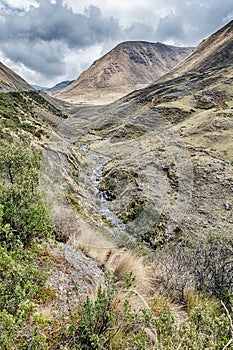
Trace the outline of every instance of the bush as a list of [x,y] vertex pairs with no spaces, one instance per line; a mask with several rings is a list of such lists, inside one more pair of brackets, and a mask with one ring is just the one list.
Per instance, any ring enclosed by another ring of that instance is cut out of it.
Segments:
[[176,246],[172,245],[157,252],[157,257],[158,265],[156,271],[156,279],[165,294],[171,297],[184,301],[186,292],[190,290],[202,291],[207,293],[211,296],[218,297],[228,304],[233,292],[233,241],[231,237],[226,237],[215,235],[211,235],[204,238],[199,238],[197,242],[182,242]]
[[99,287],[97,294],[96,299],[92,300],[88,296],[83,305],[78,311],[76,318],[70,328],[71,348],[80,349],[96,349],[100,350],[115,349],[148,349],[152,344],[146,335],[145,330],[151,323],[151,314],[148,310],[144,309],[136,311],[132,308],[130,301],[132,294],[132,286],[133,280],[130,276],[126,277],[124,285],[120,291],[120,293],[125,298],[123,303],[119,297],[119,287],[117,287],[116,281],[107,274],[104,287]]
[[32,195],[26,190],[14,185],[2,187],[0,191],[1,195],[1,203],[4,209],[2,219],[4,224],[8,224],[11,229],[3,231],[0,238],[0,242],[5,242],[8,246],[13,245],[19,241],[23,243],[23,245],[27,245],[35,238],[40,239],[47,236],[51,233],[52,229],[51,221],[46,208],[38,192]]
[[10,251],[5,247],[0,246],[0,330],[0,339],[1,349],[12,349],[16,347],[16,340],[20,333],[27,336],[26,324],[30,322],[30,316],[35,310],[39,301],[43,297],[45,281],[48,275],[47,271],[39,266],[39,262],[36,261],[36,256],[33,252],[23,248],[24,247],[17,247]]
[[40,153],[27,150],[26,146],[18,145],[11,147],[3,144],[0,148],[0,154],[1,158],[0,163],[0,204],[3,209],[1,215],[2,226],[9,225],[8,230],[2,230],[0,238],[0,242],[5,243],[10,247],[19,241],[27,246],[34,238],[42,238],[48,235],[52,230],[51,221],[44,203],[38,191],[39,177]]
[[35,258],[34,254],[29,251],[22,248],[18,248],[9,252],[4,247],[0,247],[0,268],[1,272],[0,283],[0,310],[6,310],[9,314],[14,315],[20,311],[20,305],[26,301],[31,299],[36,295],[38,291],[38,287],[36,287],[35,281],[38,281],[42,279],[40,276],[41,272],[34,264],[34,260]]
[[176,349],[189,350],[209,349],[213,350],[226,349],[224,348],[230,341],[232,337],[231,322],[220,302],[214,298],[210,298],[203,295],[190,293],[187,299],[187,309],[185,314],[178,310],[174,310],[174,306],[171,306],[168,300],[163,297],[157,297],[152,304],[152,308],[155,318],[154,325],[157,332],[157,345],[153,349],[160,350],[172,350]]

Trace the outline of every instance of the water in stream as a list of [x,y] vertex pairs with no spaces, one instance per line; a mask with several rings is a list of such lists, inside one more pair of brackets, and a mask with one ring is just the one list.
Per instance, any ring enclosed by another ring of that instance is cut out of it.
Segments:
[[121,232],[127,232],[126,225],[110,210],[111,201],[109,200],[104,192],[99,190],[99,186],[101,179],[103,175],[102,168],[112,159],[104,155],[88,149],[88,144],[84,144],[79,147],[80,152],[84,153],[89,154],[94,162],[93,168],[90,177],[90,183],[93,190],[97,198],[100,202],[100,206],[99,211],[101,216],[103,216],[116,228]]

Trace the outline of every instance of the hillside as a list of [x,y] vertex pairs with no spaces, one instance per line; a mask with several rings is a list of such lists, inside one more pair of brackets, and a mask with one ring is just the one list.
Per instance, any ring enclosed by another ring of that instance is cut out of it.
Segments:
[[33,87],[30,85],[22,78],[17,74],[0,62],[0,92],[14,91],[25,90],[33,90]]
[[109,102],[123,96],[132,91],[145,86],[149,84],[167,72],[191,52],[191,48],[186,48],[170,46],[160,43],[153,43],[137,41],[129,41],[120,44],[95,62],[85,71],[70,85],[56,94],[56,97],[72,102],[99,103]]
[[203,41],[194,49],[190,55],[169,72],[160,79],[161,81],[168,80],[172,78],[177,77],[189,72],[201,72],[203,73],[209,69],[216,67],[216,68],[233,64],[233,20],[226,25],[222,28]]

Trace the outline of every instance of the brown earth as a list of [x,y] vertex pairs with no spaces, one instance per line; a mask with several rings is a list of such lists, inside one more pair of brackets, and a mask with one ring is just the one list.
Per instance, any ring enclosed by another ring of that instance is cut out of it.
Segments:
[[153,43],[138,41],[129,41],[120,44],[95,62],[85,71],[70,85],[64,89],[59,91],[55,96],[70,102],[83,102],[89,104],[99,104],[108,103],[121,97],[132,91],[146,86],[167,72],[181,61],[185,57],[190,53],[191,48],[169,46],[161,43]]

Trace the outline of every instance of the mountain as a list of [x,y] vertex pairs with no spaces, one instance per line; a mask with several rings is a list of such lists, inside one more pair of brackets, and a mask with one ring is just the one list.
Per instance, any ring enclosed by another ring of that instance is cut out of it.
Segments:
[[60,90],[65,88],[74,82],[74,80],[65,80],[67,81],[63,81],[50,88],[47,88],[47,92],[51,93],[54,92],[60,91]]
[[195,71],[203,73],[209,69],[216,67],[217,68],[223,65],[233,64],[233,21],[229,22],[229,23],[206,39],[201,42],[192,52],[190,55],[181,62],[174,68],[160,79],[161,81],[168,80],[172,78],[177,77],[191,71]]
[[85,71],[70,85],[66,88],[58,92],[57,97],[72,102],[100,103],[112,101],[132,91],[146,86],[167,72],[176,65],[190,53],[191,48],[187,48],[170,46],[160,43],[152,43],[140,41],[128,41],[118,45],[109,52],[95,62]]
[[33,87],[30,85],[22,78],[17,74],[0,62],[0,92],[14,91],[27,90],[33,90]]
[[37,90],[42,90],[48,93],[51,93],[56,92],[62,89],[63,89],[68,86],[72,83],[74,82],[74,80],[70,81],[71,80],[65,80],[67,81],[63,81],[50,88],[46,87],[44,87],[36,85],[32,86]]
[[34,89],[38,90],[42,90],[45,91],[49,88],[43,86],[37,85],[33,85],[35,84],[32,85]]
[[[207,39],[205,60],[200,52],[198,69],[184,68],[185,73],[135,91],[117,101],[104,106],[65,105],[70,116],[63,115],[63,110],[51,104],[53,97],[38,91],[21,91],[0,93],[0,210],[1,292],[0,305],[4,305],[1,341],[8,348],[22,348],[22,344],[42,344],[43,348],[56,349],[58,342],[64,348],[99,348],[100,344],[108,348],[147,349],[225,349],[232,344],[232,325],[233,261],[232,257],[233,163],[232,137],[233,133],[233,67],[226,38],[221,32]],[[211,59],[216,55],[223,58],[219,65]],[[53,240],[54,235],[64,243],[58,243]],[[53,218],[53,226],[48,218]]]

